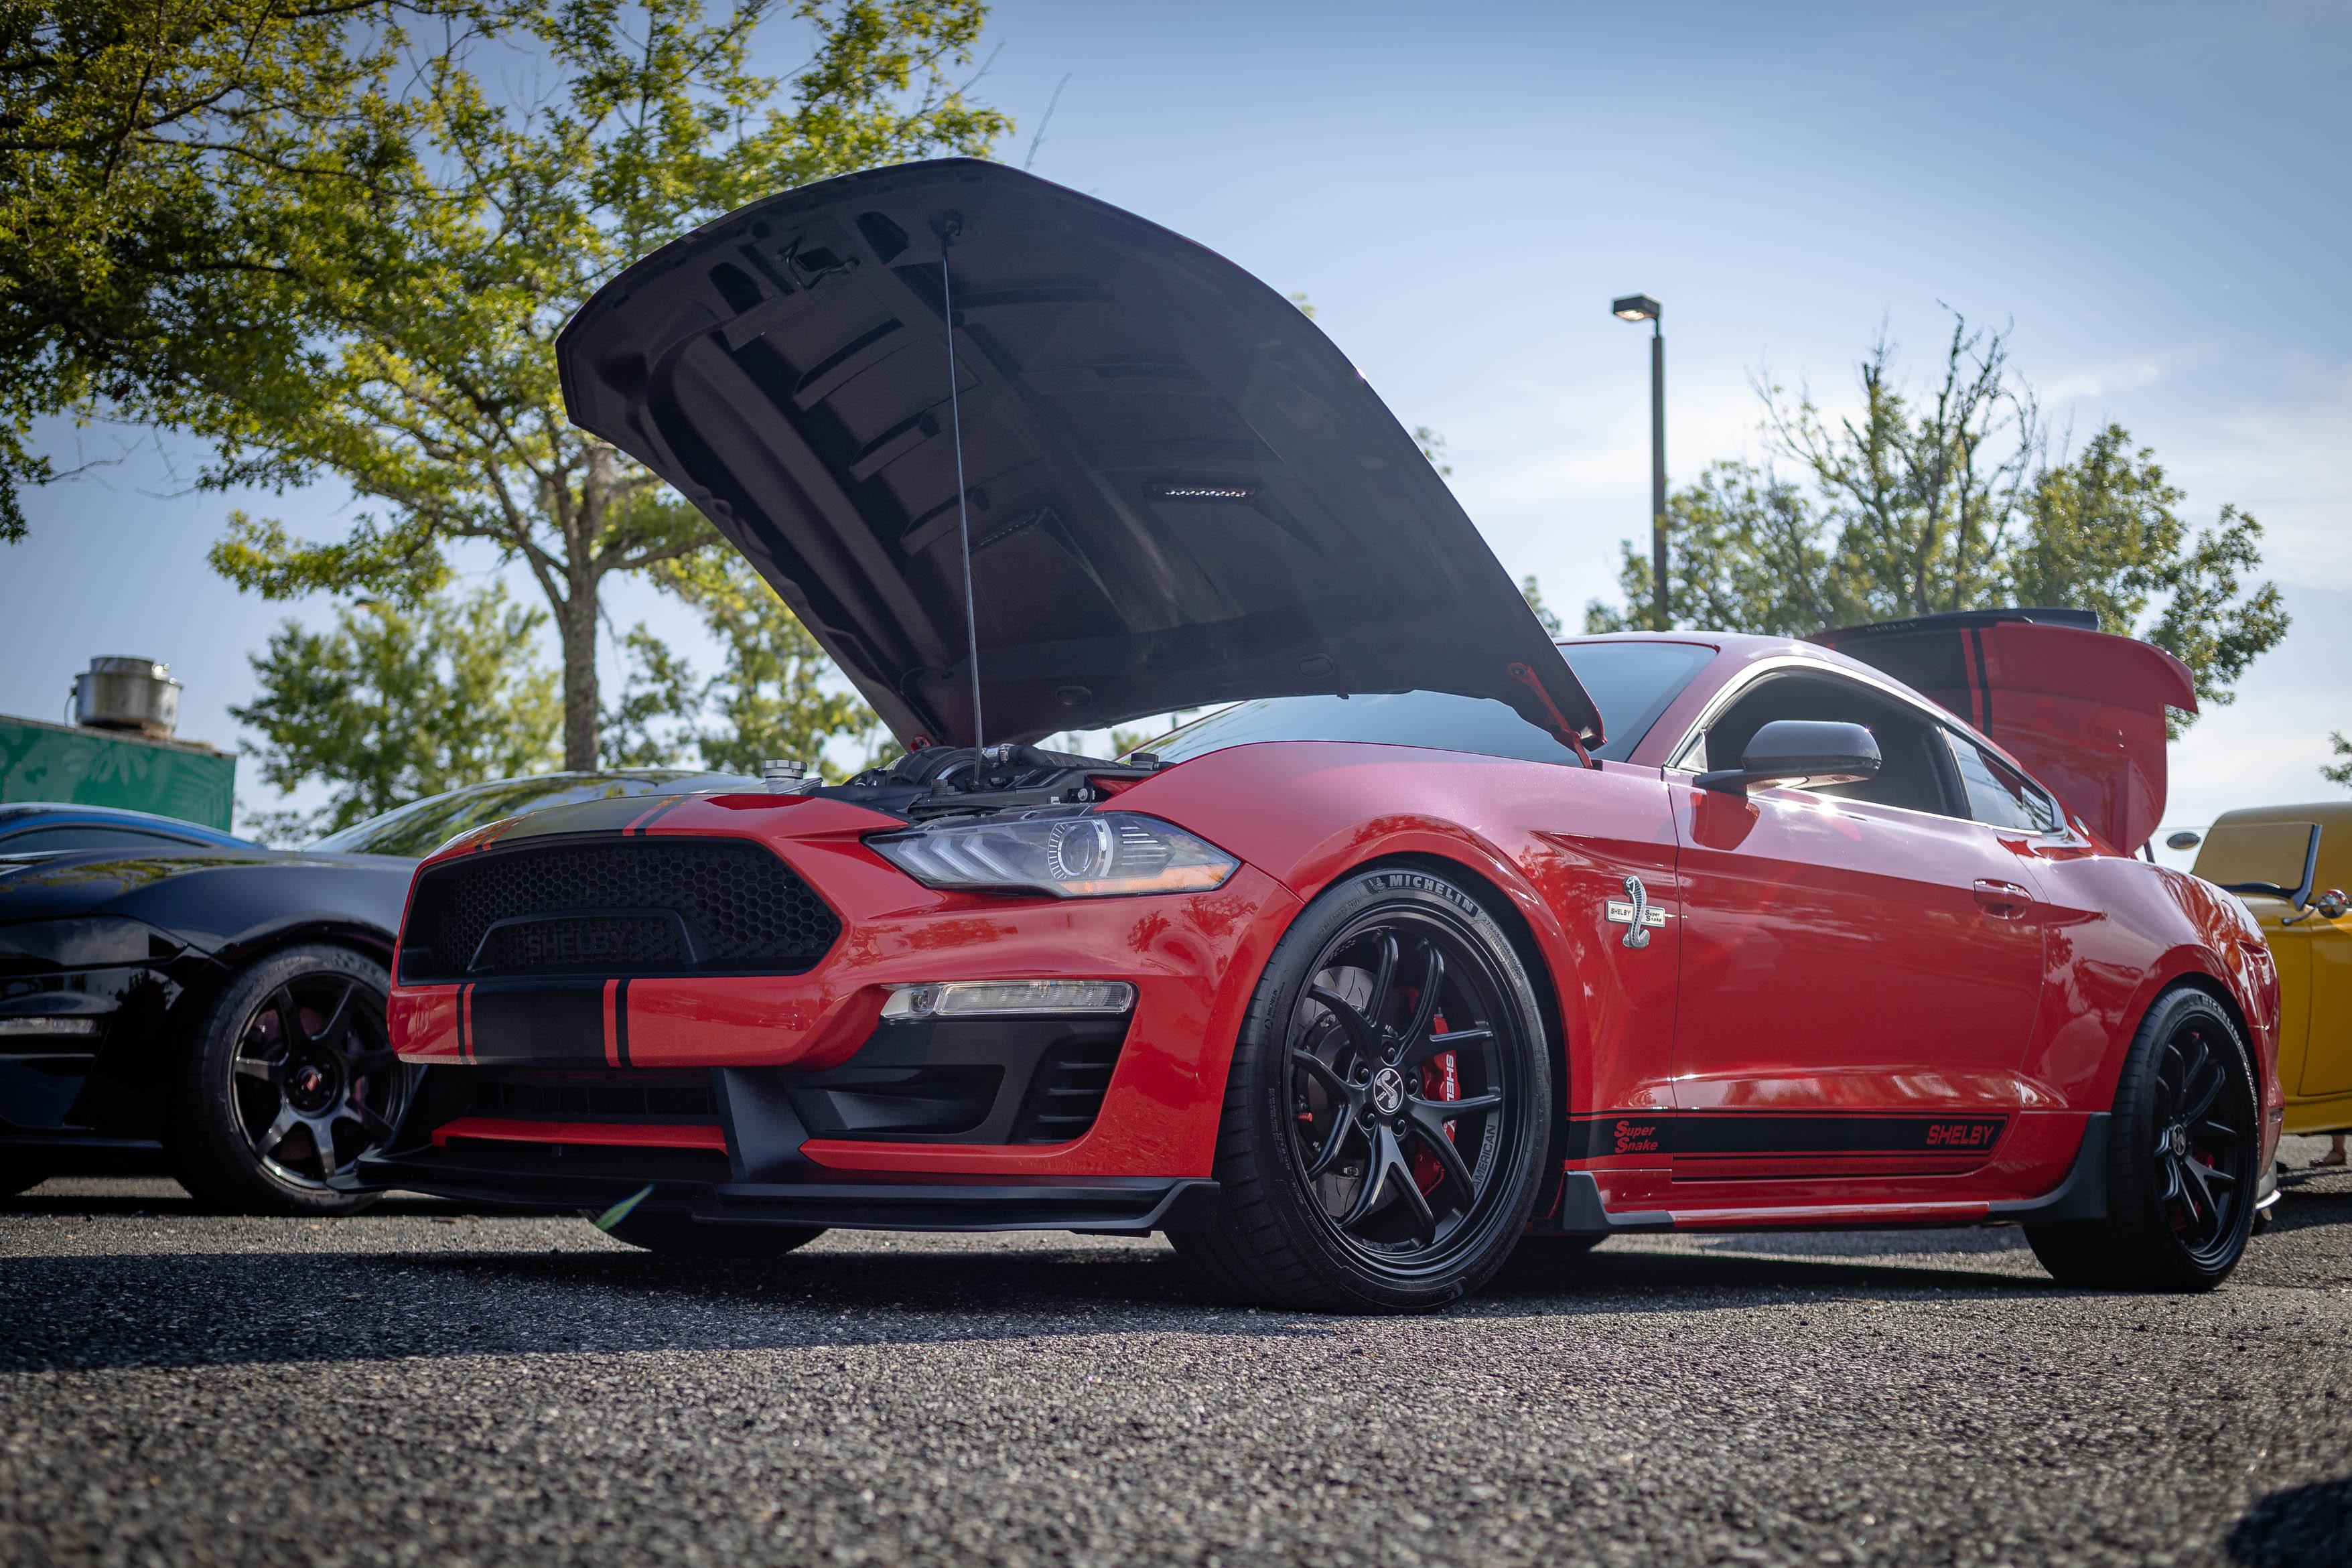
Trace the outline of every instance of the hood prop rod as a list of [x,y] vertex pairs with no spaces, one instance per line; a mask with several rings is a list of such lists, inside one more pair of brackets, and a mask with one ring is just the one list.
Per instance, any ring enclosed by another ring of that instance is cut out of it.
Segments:
[[1561,713],[1531,668],[1523,663],[1514,662],[1507,667],[1509,676],[1528,689],[1545,712],[1548,728],[1572,749],[1581,766],[1589,768],[1597,767],[1578,730]]
[[960,398],[955,355],[955,320],[948,249],[961,232],[960,216],[950,215],[940,228],[942,295],[959,521],[959,535],[968,637],[968,665],[971,676],[975,780],[984,768],[984,748],[979,649],[973,580],[973,559],[968,517],[968,499],[960,416]]

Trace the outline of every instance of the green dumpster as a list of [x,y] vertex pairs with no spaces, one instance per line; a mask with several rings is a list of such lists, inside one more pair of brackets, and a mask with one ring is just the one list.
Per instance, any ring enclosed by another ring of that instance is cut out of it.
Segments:
[[226,831],[231,827],[236,757],[198,742],[149,738],[132,734],[0,716],[0,801],[41,800],[120,807],[167,816]]

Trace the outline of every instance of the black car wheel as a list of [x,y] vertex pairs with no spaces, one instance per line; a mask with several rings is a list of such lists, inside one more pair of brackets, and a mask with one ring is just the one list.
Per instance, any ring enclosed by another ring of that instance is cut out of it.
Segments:
[[1519,1239],[1539,1188],[1552,1082],[1538,1007],[1511,941],[1471,895],[1441,874],[1386,868],[1346,878],[1306,910],[1278,946],[1255,994],[1228,1077],[1215,1166],[1222,1191],[1215,1228],[1171,1238],[1220,1292],[1274,1305],[1340,1312],[1423,1310],[1455,1301],[1486,1280]]
[[2143,1022],[2126,1060],[2107,1134],[2107,1219],[2026,1227],[2028,1239],[2042,1263],[2061,1283],[2096,1288],[2200,1291],[2219,1284],[2238,1264],[2251,1232],[2258,1172],[2258,1106],[2248,1051],[2227,1011],[2206,992],[2184,988],[2163,997]]
[[394,1057],[385,1027],[386,970],[372,960],[343,948],[309,945],[269,955],[236,976],[208,1010],[183,1058],[169,1147],[175,1175],[203,1204],[232,1212],[297,1215],[350,1213],[373,1203],[373,1196],[336,1192],[327,1183],[387,1138],[402,1110],[411,1076]]
[[636,1211],[610,1227],[608,1233],[625,1243],[662,1255],[713,1259],[757,1260],[782,1256],[824,1234],[823,1227],[781,1224],[710,1223],[695,1220],[691,1216],[675,1213]]

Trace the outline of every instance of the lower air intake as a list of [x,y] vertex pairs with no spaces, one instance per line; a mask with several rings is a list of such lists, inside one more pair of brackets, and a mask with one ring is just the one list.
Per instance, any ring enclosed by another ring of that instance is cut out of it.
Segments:
[[1121,1049],[1120,1038],[1107,1040],[1072,1040],[1047,1053],[1042,1060],[1014,1128],[1013,1142],[1045,1145],[1070,1141],[1090,1130],[1098,1115]]

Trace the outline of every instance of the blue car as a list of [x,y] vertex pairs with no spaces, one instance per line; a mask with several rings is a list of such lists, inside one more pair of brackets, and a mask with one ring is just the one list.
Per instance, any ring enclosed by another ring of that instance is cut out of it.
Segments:
[[0,803],[0,857],[64,851],[110,849],[132,850],[194,846],[239,849],[258,847],[228,832],[170,818],[120,808],[46,802]]
[[333,1191],[328,1182],[379,1144],[402,1110],[411,1077],[394,1061],[383,1026],[388,966],[415,863],[459,831],[560,804],[622,795],[759,789],[754,779],[664,768],[509,779],[454,791],[394,810],[299,850],[273,850],[218,831],[131,810],[46,802],[0,805],[0,1198],[56,1175],[171,1173],[209,1207],[239,1213],[346,1213],[371,1199]]

